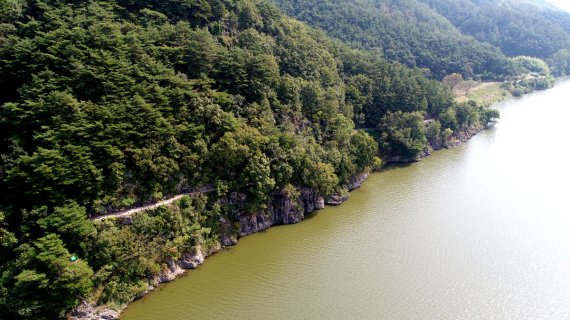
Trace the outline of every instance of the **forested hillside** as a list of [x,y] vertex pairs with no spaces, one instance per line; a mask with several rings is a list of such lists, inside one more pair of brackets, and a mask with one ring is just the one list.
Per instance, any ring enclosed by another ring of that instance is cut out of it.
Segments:
[[389,61],[398,61],[408,66],[429,69],[433,76],[439,79],[450,73],[467,73],[481,75],[486,78],[495,78],[510,73],[507,58],[498,48],[464,35],[451,23],[427,5],[418,0],[405,1],[397,0],[373,0],[347,1],[341,0],[276,0],[275,2],[289,14],[311,25],[324,30],[330,35],[352,45],[353,47],[379,50]]
[[480,76],[485,79],[502,79],[517,72],[507,57],[528,56],[546,59],[557,75],[567,74],[567,70],[561,70],[561,65],[567,65],[570,57],[570,15],[545,4],[535,1],[441,0],[364,0],[354,1],[332,0],[275,0],[287,13],[311,25],[324,30],[330,35],[356,47],[377,50],[389,61],[398,61],[410,67],[428,68],[434,78],[442,79],[446,74],[459,73],[467,77]]
[[[375,52],[356,51],[288,17],[267,1],[202,0],[116,1],[8,0],[0,3],[0,318],[59,319],[82,300],[119,308],[148,289],[152,279],[187,253],[219,246],[222,234],[234,236],[240,233],[239,217],[267,212],[272,193],[298,199],[301,187],[323,197],[344,192],[352,177],[379,166],[378,154],[389,157],[417,158],[430,141],[444,142],[469,127],[488,125],[498,114],[478,105],[454,103],[450,91],[439,82],[425,78],[425,71],[382,60]],[[87,217],[147,203],[207,185],[215,191],[180,201],[176,206],[136,214],[128,225],[110,221],[94,223]],[[478,63],[495,65],[505,58],[487,46],[481,50],[492,57],[478,56]],[[231,203],[236,196],[244,201],[237,212]],[[359,127],[376,132],[376,141]]]
[[543,58],[550,58],[558,51],[562,49],[570,49],[570,14],[564,12],[535,5],[532,1],[525,2],[517,1],[465,0],[421,0],[445,17],[465,34],[471,35],[481,41],[487,42],[497,46],[508,56],[518,56],[522,55]]

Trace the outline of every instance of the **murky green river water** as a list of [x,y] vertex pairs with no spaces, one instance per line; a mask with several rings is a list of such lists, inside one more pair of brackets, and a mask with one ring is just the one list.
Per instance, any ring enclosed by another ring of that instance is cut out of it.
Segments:
[[500,104],[503,120],[492,129],[482,133],[463,146],[439,152],[419,163],[397,168],[391,168],[374,175],[341,206],[320,211],[300,224],[275,228],[241,239],[238,245],[212,256],[198,269],[133,303],[123,314],[123,320],[174,319],[570,319],[570,80],[552,89]]

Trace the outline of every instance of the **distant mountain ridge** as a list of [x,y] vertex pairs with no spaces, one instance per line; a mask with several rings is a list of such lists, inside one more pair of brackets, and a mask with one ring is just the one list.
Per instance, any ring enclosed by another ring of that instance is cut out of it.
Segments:
[[400,62],[410,67],[428,68],[436,79],[455,72],[464,73],[466,68],[473,69],[473,73],[482,74],[488,73],[490,77],[506,73],[506,58],[497,47],[478,41],[470,36],[465,36],[452,23],[430,7],[427,3],[415,0],[408,1],[394,0],[383,1],[371,0],[346,1],[342,0],[280,0],[276,2],[286,13],[315,27],[323,29],[330,35],[358,48],[380,50],[387,60]]
[[554,6],[543,1],[518,1],[506,0],[500,1],[478,0],[421,0],[432,9],[444,17],[465,34],[470,35],[482,42],[487,42],[500,48],[502,52],[509,56],[525,55],[543,58],[548,58],[561,49],[570,47],[570,15]]
[[323,29],[330,35],[358,48],[380,50],[389,61],[397,61],[412,67],[428,68],[434,77],[441,78],[445,75],[456,72],[466,74],[472,73],[491,78],[508,73],[508,57],[524,55],[548,59],[561,49],[570,49],[570,14],[542,0],[513,1],[509,0],[496,1],[482,0],[355,0],[351,1],[337,0],[279,0],[275,1],[286,13],[315,27]]

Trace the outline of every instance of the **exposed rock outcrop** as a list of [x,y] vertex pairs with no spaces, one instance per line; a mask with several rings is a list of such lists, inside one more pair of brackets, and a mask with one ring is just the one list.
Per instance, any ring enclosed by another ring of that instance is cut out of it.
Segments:
[[326,199],[326,204],[328,205],[337,206],[347,201],[349,197],[348,195],[344,195],[340,194],[337,193],[330,196]]
[[263,212],[259,212],[251,215],[245,215],[239,216],[239,223],[240,227],[239,236],[241,237],[264,230],[272,226],[271,217],[267,215]]
[[481,125],[477,125],[460,130],[450,138],[450,140],[444,143],[443,146],[447,148],[449,148],[455,146],[461,145],[467,142],[474,136],[485,129],[485,126]]
[[133,223],[133,219],[132,216],[118,216],[116,219],[116,223],[119,225],[130,225]]
[[167,265],[167,268],[161,272],[158,276],[154,278],[154,283],[158,284],[161,283],[169,282],[173,280],[178,276],[184,273],[185,271],[181,266],[173,261],[169,261]]
[[119,319],[120,313],[114,310],[102,308],[99,308],[90,304],[84,302],[72,311],[69,316],[69,320],[114,320]]
[[315,206],[315,210],[321,210],[325,208],[325,202],[324,198],[320,197],[314,202]]
[[[205,248],[199,248],[193,253],[184,254],[179,261],[171,261],[167,263],[167,267],[157,276],[150,280],[148,289],[132,299],[134,300],[141,297],[153,290],[158,284],[171,281],[185,272],[185,269],[194,269],[203,263],[206,257],[218,251],[224,246],[231,246],[237,244],[237,236],[244,236],[264,230],[274,225],[291,224],[301,222],[308,213],[325,208],[325,203],[337,205],[347,200],[349,195],[333,195],[326,200],[315,191],[309,188],[303,188],[296,190],[282,190],[271,194],[266,210],[249,215],[244,215],[246,199],[246,195],[234,192],[224,199],[220,199],[221,205],[228,205],[231,209],[228,215],[220,218],[221,232],[220,242]],[[113,320],[119,318],[120,312],[91,305],[84,302],[69,314],[69,319],[80,320]],[[363,173],[352,178],[347,186],[349,190],[357,189],[368,176],[368,173]],[[131,216],[120,216],[116,219],[118,224],[127,225],[133,222]]]
[[356,176],[351,177],[347,185],[348,190],[351,191],[360,188],[361,184],[369,177],[370,173],[368,172],[363,172],[363,173],[355,175]]
[[232,246],[237,244],[237,234],[234,233],[233,229],[233,225],[231,221],[226,217],[221,217],[220,219],[220,223],[222,228],[221,237],[220,242],[221,240],[221,245],[225,247]]
[[317,192],[309,188],[302,188],[300,191],[300,200],[299,198],[300,203],[303,207],[304,213],[308,214],[316,210],[321,210],[324,208],[325,204],[324,198],[320,196]]
[[[302,195],[292,194],[283,190],[279,192],[274,193],[270,202],[269,210],[272,221],[272,224],[277,225],[298,223],[304,219],[305,207]],[[312,210],[314,210],[314,204],[312,204]]]
[[196,250],[198,251],[194,254],[186,254],[184,255],[179,263],[181,268],[186,269],[194,269],[196,268],[204,262],[205,258],[201,250]]
[[[243,215],[243,210],[246,199],[246,195],[233,193],[226,199],[222,200],[222,204],[230,204],[232,208],[232,213],[239,225],[239,230],[238,235],[241,237],[264,230],[274,225],[294,224],[303,221],[306,215],[316,210],[324,209],[325,200],[313,190],[308,188],[303,188],[294,193],[286,190],[282,190],[274,193],[271,196],[266,210],[247,215]],[[225,246],[236,244],[232,235],[227,233],[232,229],[227,227],[223,227],[222,244]],[[223,221],[227,224],[229,222]]]

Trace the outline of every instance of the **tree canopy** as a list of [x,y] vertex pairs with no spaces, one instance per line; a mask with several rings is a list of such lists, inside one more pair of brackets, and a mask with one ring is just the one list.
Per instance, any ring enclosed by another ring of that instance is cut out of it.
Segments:
[[[237,234],[241,217],[259,213],[267,214],[271,195],[286,190],[294,192],[307,188],[324,197],[344,191],[352,178],[379,165],[379,157],[416,159],[430,143],[444,141],[472,126],[486,125],[499,116],[484,106],[455,103],[451,91],[433,77],[441,78],[450,73],[505,74],[512,63],[495,48],[458,34],[450,24],[410,2],[380,8],[394,10],[394,19],[386,26],[355,11],[356,27],[349,23],[340,31],[367,29],[346,40],[350,46],[283,14],[273,3],[263,0],[110,0],[9,0],[0,2],[0,218],[0,318],[60,319],[83,300],[118,308],[149,288],[151,281],[184,255],[220,246],[222,232]],[[183,199],[171,206],[135,214],[129,224],[116,221],[93,222],[90,217],[148,203],[206,186],[216,191]],[[415,28],[395,8],[410,9],[419,25]],[[230,206],[231,197],[245,199],[239,210]],[[557,65],[563,70],[564,52],[558,53]],[[367,25],[377,32],[387,38],[371,37]],[[396,41],[404,33],[409,43]],[[440,38],[440,30],[452,30]],[[521,62],[529,70],[536,65]]]

